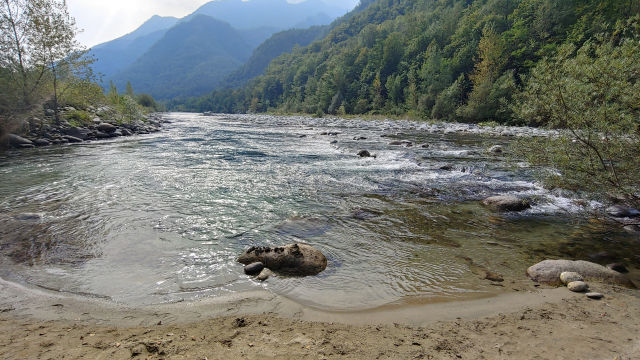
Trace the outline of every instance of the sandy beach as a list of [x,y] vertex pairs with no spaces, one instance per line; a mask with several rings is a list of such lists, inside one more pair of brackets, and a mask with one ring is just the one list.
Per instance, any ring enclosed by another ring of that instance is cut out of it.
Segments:
[[620,359],[640,359],[640,295],[638,291],[598,284],[593,287],[606,295],[604,299],[596,301],[563,288],[537,288],[532,282],[530,288],[488,298],[420,305],[391,306],[363,312],[331,313],[308,308],[266,291],[238,294],[226,298],[131,308],[104,301],[50,292],[0,281],[0,359],[292,359]]

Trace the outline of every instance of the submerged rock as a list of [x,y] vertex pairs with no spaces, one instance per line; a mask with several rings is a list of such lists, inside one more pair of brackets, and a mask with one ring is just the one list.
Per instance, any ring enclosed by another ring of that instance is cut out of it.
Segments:
[[496,145],[489,148],[489,152],[495,154],[500,154],[504,153],[504,149],[503,146],[499,145]]
[[568,283],[567,286],[568,289],[573,292],[582,292],[587,291],[589,287],[588,284],[582,281],[574,281]]
[[514,196],[502,195],[500,196],[495,196],[485,199],[482,203],[486,206],[495,211],[514,211],[516,212],[525,210],[531,207],[529,199],[522,199]]
[[252,247],[247,250],[238,258],[238,262],[245,264],[250,264],[255,262],[259,262],[263,263],[265,267],[275,272],[300,276],[315,275],[325,270],[327,265],[327,259],[318,249],[306,244],[299,243],[278,247]]
[[606,209],[606,213],[611,216],[617,218],[623,218],[640,217],[640,211],[636,209],[620,205],[615,205]]
[[563,272],[575,272],[581,275],[587,280],[598,280],[606,283],[620,285],[632,288],[636,286],[624,275],[598,264],[585,261],[555,260],[546,260],[527,268],[527,275],[533,280],[537,282],[553,285],[561,285],[560,276]]

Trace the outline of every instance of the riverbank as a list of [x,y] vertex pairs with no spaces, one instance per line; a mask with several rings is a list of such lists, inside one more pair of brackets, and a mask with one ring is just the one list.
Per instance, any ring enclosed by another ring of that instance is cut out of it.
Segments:
[[97,109],[85,110],[78,110],[72,107],[61,109],[60,121],[56,122],[51,116],[46,117],[44,121],[36,119],[24,124],[24,128],[0,137],[0,149],[26,149],[56,145],[74,144],[98,140],[110,139],[135,135],[141,135],[159,132],[162,126],[169,121],[164,118],[162,113],[153,113],[142,115],[134,120],[117,119],[115,109],[105,106]]
[[349,359],[375,358],[386,359],[430,358],[437,359],[559,359],[563,358],[602,359],[632,359],[640,356],[640,320],[634,314],[640,313],[639,291],[597,284],[597,288],[606,294],[605,300],[595,301],[562,288],[546,288],[507,294],[491,298],[415,306],[402,306],[363,312],[328,313],[310,309],[268,292],[252,292],[225,298],[134,308],[129,308],[106,302],[27,288],[0,280],[0,358],[79,359],[127,359],[131,358],[178,359],[283,359],[287,358],[320,359],[344,358]]

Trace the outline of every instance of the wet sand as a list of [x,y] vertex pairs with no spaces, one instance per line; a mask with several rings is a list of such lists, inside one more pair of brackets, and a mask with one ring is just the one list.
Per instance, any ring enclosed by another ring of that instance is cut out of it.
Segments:
[[5,359],[289,359],[571,359],[640,359],[640,291],[597,284],[591,286],[606,295],[603,300],[595,301],[561,288],[537,288],[533,286],[490,298],[420,305],[391,306],[363,312],[331,313],[312,309],[265,291],[238,294],[224,298],[132,308],[104,301],[25,287],[0,280],[0,358]]

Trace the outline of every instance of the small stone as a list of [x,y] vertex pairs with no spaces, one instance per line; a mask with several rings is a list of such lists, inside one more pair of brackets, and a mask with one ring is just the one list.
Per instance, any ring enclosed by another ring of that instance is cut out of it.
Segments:
[[503,282],[504,280],[503,276],[500,274],[489,271],[486,271],[485,278],[487,280],[495,282]]
[[273,276],[273,272],[267,268],[264,268],[259,274],[257,277],[257,280],[262,281],[266,281],[272,274]]
[[357,155],[364,158],[372,157],[371,153],[369,151],[365,150],[360,150]]
[[244,269],[245,274],[250,275],[255,275],[260,273],[264,268],[264,264],[261,262],[255,262],[245,266]]
[[588,284],[582,281],[575,281],[567,284],[567,287],[570,291],[575,292],[583,292],[589,289]]
[[582,281],[584,280],[582,276],[579,274],[575,272],[562,272],[560,275],[560,279],[562,283],[566,285],[571,282]]
[[498,154],[502,154],[504,152],[504,148],[503,147],[499,145],[496,145],[489,148],[489,152],[491,153]]
[[595,292],[590,292],[585,295],[590,299],[598,300],[603,298],[604,296],[603,294]]
[[628,273],[629,271],[623,264],[619,263],[612,263],[607,265],[606,266],[606,267],[617,272],[622,273]]

